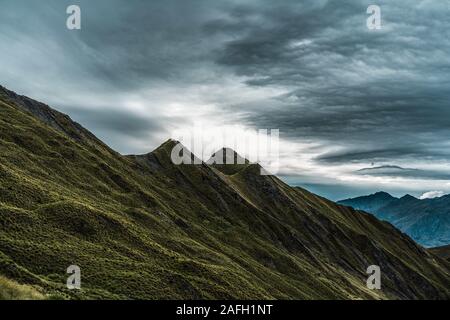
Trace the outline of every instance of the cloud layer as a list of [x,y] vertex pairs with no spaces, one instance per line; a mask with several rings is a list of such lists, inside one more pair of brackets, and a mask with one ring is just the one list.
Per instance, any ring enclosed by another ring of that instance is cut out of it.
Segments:
[[[366,28],[366,10],[372,1],[349,0],[337,1],[316,0],[304,1],[177,1],[130,1],[126,6],[119,0],[77,1],[82,11],[82,31],[70,31],[65,28],[66,7],[74,1],[48,0],[39,1],[3,0],[0,15],[0,41],[5,44],[0,52],[0,80],[6,87],[46,102],[69,114],[123,154],[149,152],[177,129],[186,128],[199,121],[214,126],[239,124],[244,127],[279,129],[283,140],[281,154],[283,176],[293,184],[314,186],[315,191],[331,198],[341,197],[340,191],[347,190],[346,196],[360,195],[362,190],[384,190],[396,193],[410,192],[419,195],[429,190],[450,191],[449,177],[450,167],[450,37],[449,2],[419,0],[377,1],[381,8],[382,30],[373,31]],[[415,169],[379,170],[391,166]]]

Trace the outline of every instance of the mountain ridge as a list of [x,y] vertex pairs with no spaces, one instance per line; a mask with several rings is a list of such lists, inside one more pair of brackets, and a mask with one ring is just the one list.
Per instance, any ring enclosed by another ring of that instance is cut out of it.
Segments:
[[[47,294],[54,294],[73,299],[383,299],[448,299],[450,295],[450,264],[424,249],[391,225],[380,221],[368,214],[344,207],[299,188],[290,187],[274,176],[261,176],[258,164],[248,164],[233,174],[227,174],[203,162],[198,165],[174,165],[170,158],[172,140],[143,156],[123,156],[95,139],[80,139],[69,130],[75,124],[59,122],[63,130],[54,127],[35,114],[23,109],[19,102],[2,94],[0,100],[0,274],[19,283],[32,286]],[[379,264],[383,271],[383,291],[373,291],[366,287],[366,268],[372,264]],[[71,264],[80,265],[82,272],[82,291],[66,290],[66,269]],[[46,108],[37,103],[34,108]]]

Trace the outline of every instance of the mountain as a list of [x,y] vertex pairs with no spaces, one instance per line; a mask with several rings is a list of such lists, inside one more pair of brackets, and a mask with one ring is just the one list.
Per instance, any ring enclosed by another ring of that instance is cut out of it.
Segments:
[[448,261],[450,261],[450,245],[448,245],[446,246],[438,247],[429,249],[430,251],[431,252],[435,254]]
[[0,301],[3,300],[40,300],[45,298],[43,294],[38,291],[34,288],[30,286],[25,285],[21,285],[14,281],[5,278],[0,276]]
[[[332,202],[300,188],[290,187],[274,176],[263,176],[260,165],[246,161],[228,170],[216,164],[174,165],[170,158],[171,150],[179,143],[170,139],[149,154],[124,156],[112,150],[88,131],[68,117],[45,105],[2,88],[0,92],[0,274],[7,284],[0,289],[15,288],[15,294],[20,296],[23,288],[30,288],[44,297],[82,299],[450,299],[450,264],[422,247],[388,223],[379,221],[373,216]],[[374,263],[382,269],[382,290],[368,290],[366,268]],[[66,290],[67,268],[75,264],[81,268],[81,290]]]
[[419,243],[427,247],[435,247],[450,244],[450,195],[437,198],[420,200],[410,195],[406,195],[401,198],[395,198],[386,193],[381,192],[372,195],[339,201],[340,204],[350,206],[356,209],[366,211],[372,213],[380,219],[388,221],[410,236]]
[[385,192],[378,192],[368,196],[364,196],[356,198],[339,201],[340,204],[351,206],[358,209],[358,210],[362,210],[368,212],[376,212],[380,209],[384,207],[396,199],[396,198]]
[[249,160],[245,159],[232,149],[228,148],[223,148],[219,150],[212,154],[211,158],[205,164],[213,165],[215,169],[216,169],[227,175],[232,175],[236,173],[246,166],[246,165],[250,164]]

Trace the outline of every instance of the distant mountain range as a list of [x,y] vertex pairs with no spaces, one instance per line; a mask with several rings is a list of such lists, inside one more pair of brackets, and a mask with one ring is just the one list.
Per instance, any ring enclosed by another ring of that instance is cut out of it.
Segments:
[[[91,299],[450,299],[450,263],[422,247],[388,223],[380,221],[373,216],[335,203],[300,188],[290,187],[274,176],[260,176],[260,165],[246,161],[239,165],[228,166],[203,163],[196,165],[173,165],[170,156],[177,141],[169,140],[148,154],[124,156],[114,151],[69,117],[43,104],[0,87],[0,297]],[[382,272],[382,290],[371,290],[366,287],[367,269],[371,265],[379,265]],[[81,268],[81,291],[66,289],[67,268],[74,264]]]
[[374,214],[379,219],[388,221],[410,236],[419,243],[427,247],[436,247],[450,244],[450,195],[440,197],[431,199],[418,199],[410,195],[407,195],[401,198],[396,198],[385,192],[380,192],[367,196],[365,196],[339,201],[339,204],[345,205]]

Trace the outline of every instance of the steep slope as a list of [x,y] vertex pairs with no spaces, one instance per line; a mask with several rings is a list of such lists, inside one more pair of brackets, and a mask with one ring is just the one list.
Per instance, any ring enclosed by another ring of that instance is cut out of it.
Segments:
[[450,245],[447,246],[439,247],[429,249],[431,252],[435,254],[448,261],[450,261]]
[[0,300],[40,300],[45,298],[43,294],[38,291],[34,288],[30,286],[25,285],[21,285],[15,282],[0,276]]
[[3,102],[10,104],[12,104],[17,107],[32,114],[37,118],[46,124],[70,137],[78,142],[81,142],[85,144],[96,145],[113,152],[103,142],[98,139],[89,131],[84,128],[79,124],[71,120],[69,116],[57,111],[42,103],[29,98],[28,97],[19,95],[12,91],[0,86],[0,96]]
[[[351,206],[358,210],[362,210],[373,213],[380,219],[388,221],[392,223],[401,230],[406,233],[419,243],[427,247],[432,247],[445,245],[450,243],[450,195],[438,198],[421,200],[409,195],[407,195],[401,198],[385,197],[388,201],[380,201],[376,194],[374,195],[345,200],[338,203]],[[372,205],[377,202],[376,206]]]
[[213,166],[214,168],[227,175],[231,175],[236,173],[244,168],[250,164],[249,160],[245,159],[232,149],[227,148],[223,148],[220,150],[216,151],[206,163]]
[[[336,204],[298,188],[292,188],[272,176],[260,176],[259,165],[247,163],[230,171],[205,164],[175,166],[170,159],[171,150],[177,142],[170,140],[151,153],[139,156],[120,156],[83,128],[75,136],[70,128],[79,127],[64,116],[68,123],[59,121],[57,127],[38,116],[50,109],[36,102],[29,103],[31,110],[26,109],[9,94],[0,94],[0,274],[17,282],[41,288],[45,293],[75,298],[180,299],[236,298],[251,299],[416,299],[421,298],[446,299],[450,297],[450,266],[447,262],[428,252],[389,224],[381,222],[369,215]],[[366,288],[366,268],[372,264],[379,264],[383,272],[382,291],[373,291]],[[74,264],[80,266],[82,274],[82,291],[70,291],[65,288],[67,267]]]

